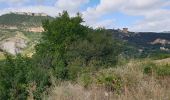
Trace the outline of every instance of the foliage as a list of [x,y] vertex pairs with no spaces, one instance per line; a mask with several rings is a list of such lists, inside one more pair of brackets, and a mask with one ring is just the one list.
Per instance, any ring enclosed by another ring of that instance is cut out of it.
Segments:
[[13,13],[9,13],[11,14],[7,14],[0,16],[0,24],[3,25],[14,26],[18,26],[23,27],[23,26],[27,27],[40,26],[42,25],[42,21],[46,19],[48,19],[52,20],[54,18],[47,16],[36,16],[22,15],[17,14]]
[[151,54],[151,58],[156,60],[163,59],[170,58],[170,54],[167,52],[156,52]]
[[120,93],[122,88],[123,83],[120,77],[116,75],[113,73],[109,73],[109,71],[105,71],[107,72],[99,72],[96,77],[96,80],[97,84],[102,85],[106,88],[106,90],[112,91],[116,93]]
[[[72,83],[67,81],[61,82],[60,85],[56,85],[55,83],[54,87],[50,90],[51,93],[46,97],[49,99],[54,99],[75,100],[95,100],[93,99],[100,100],[150,100],[150,99],[154,100],[159,98],[161,100],[169,100],[170,98],[170,86],[169,81],[170,83],[169,77],[160,77],[158,78],[154,75],[147,75],[143,74],[143,69],[142,69],[148,61],[148,59],[144,59],[146,60],[134,60],[122,66],[97,71],[87,75],[87,82],[90,76],[91,78],[89,79],[93,82],[89,84],[88,88],[83,88],[83,84],[76,83]],[[93,81],[98,79],[102,80],[103,86],[105,82],[106,84],[110,83],[109,86],[111,84],[111,80],[120,79],[121,79],[121,86],[120,93],[116,95],[115,91],[107,91],[106,87],[101,87],[101,84],[94,84]],[[163,62],[159,62],[162,64],[165,64],[164,60]]]
[[158,66],[157,73],[160,77],[161,76],[170,76],[170,65],[167,64],[159,67]]
[[154,70],[152,69],[156,69],[156,64],[155,64],[151,62],[150,62],[144,65],[144,72],[145,74],[149,74],[153,73]]
[[165,64],[162,65],[157,65],[154,63],[148,63],[144,65],[144,73],[147,74],[156,74],[158,76],[169,76],[170,74],[170,65],[168,64],[163,65]]
[[[12,60],[14,59],[9,55],[8,54],[5,62],[5,65],[3,66],[1,66],[0,79],[1,81],[0,82],[1,86],[0,91],[0,95],[1,99],[8,99],[6,98],[15,99],[26,99],[27,92],[26,91],[26,77],[27,77],[25,73],[27,73],[28,69],[27,68],[29,67],[27,67],[29,63],[27,60],[28,59],[24,59],[20,56],[17,57],[16,60]],[[18,95],[19,94],[21,95]]]
[[78,81],[83,87],[88,88],[93,82],[93,78],[91,73],[85,72],[87,73],[83,73],[79,76]]
[[[106,68],[117,65],[118,55],[123,51],[123,43],[113,37],[113,35],[109,33],[104,29],[93,29],[86,26],[82,25],[83,20],[79,13],[74,17],[70,17],[66,11],[65,11],[53,20],[47,20],[43,22],[43,28],[46,30],[42,33],[42,37],[39,43],[36,47],[35,54],[30,58],[24,57],[21,55],[13,56],[6,54],[6,60],[0,66],[0,99],[4,100],[9,99],[16,99],[14,100],[22,99],[26,99],[31,96],[35,99],[41,99],[42,94],[51,84],[51,77],[55,77],[58,80],[70,80],[75,81],[80,75],[85,87],[92,83],[92,80],[88,78],[92,78],[89,73],[92,73],[102,68]],[[116,76],[105,76],[106,72],[102,78],[98,76],[98,80],[107,87],[107,86],[111,87],[115,91],[119,90],[120,86],[120,79]],[[36,39],[33,35],[35,33],[26,33],[23,34],[36,42],[40,39]],[[36,37],[40,37],[38,33]],[[115,82],[114,84],[111,82]]]
[[[116,64],[117,60],[117,56],[121,53],[122,49],[122,42],[118,41],[119,40],[112,38],[112,34],[106,33],[108,32],[103,29],[97,29],[95,30],[81,24],[83,21],[80,14],[78,13],[76,17],[69,17],[68,13],[65,11],[57,17],[52,21],[45,21],[43,24],[45,31],[42,35],[42,40],[38,46],[37,44],[36,51],[36,56],[38,60],[39,58],[40,66],[41,66],[45,68],[53,68],[55,76],[60,79],[69,79],[69,75],[71,67],[76,68],[72,66],[82,67],[93,66],[103,66],[107,67]],[[79,62],[73,64],[78,58]],[[75,69],[79,69],[81,68],[77,68]]]
[[[45,31],[43,34],[42,40],[43,40],[37,47],[37,52],[36,50],[37,55],[44,58],[44,59],[41,60],[41,65],[45,67],[51,67],[55,69],[55,73],[58,78],[60,78],[64,79],[68,78],[68,71],[65,53],[68,46],[71,42],[76,40],[78,38],[82,38],[85,33],[86,29],[83,25],[79,24],[83,21],[79,15],[76,16],[78,17],[70,18],[67,12],[64,12],[64,13],[51,22],[49,21],[45,21],[43,25],[45,30]],[[46,64],[42,63],[45,61]],[[43,52],[45,51],[46,53]]]
[[5,100],[9,99],[16,100],[24,100],[28,97],[29,93],[28,91],[33,87],[29,87],[29,84],[34,82],[36,87],[36,89],[32,91],[34,94],[34,98],[40,98],[41,93],[45,90],[45,86],[48,86],[49,82],[49,76],[46,70],[45,70],[41,68],[35,67],[36,66],[33,67],[30,59],[29,58],[25,58],[20,55],[19,55],[15,57],[9,56],[11,55],[6,55],[6,60],[2,66],[0,66],[0,99]]

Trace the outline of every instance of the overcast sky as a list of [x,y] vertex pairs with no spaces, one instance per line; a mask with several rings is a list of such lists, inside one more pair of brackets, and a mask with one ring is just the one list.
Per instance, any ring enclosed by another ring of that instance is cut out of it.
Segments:
[[116,28],[120,28],[127,27],[132,31],[170,31],[170,0],[0,0],[0,15],[11,12],[11,11],[26,12],[36,12],[34,13],[41,12],[46,13],[52,16],[57,16],[58,13],[64,10],[68,10],[70,14],[73,15],[78,12],[81,12],[83,15],[84,20],[85,20],[87,25],[94,27]]

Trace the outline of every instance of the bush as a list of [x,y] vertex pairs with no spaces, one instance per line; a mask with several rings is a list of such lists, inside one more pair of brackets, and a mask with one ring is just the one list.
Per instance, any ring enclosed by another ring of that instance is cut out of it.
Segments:
[[88,88],[91,84],[92,86],[93,81],[93,77],[92,77],[91,73],[82,73],[80,77],[79,75],[78,81],[83,87]]
[[148,63],[144,65],[144,71],[143,69],[144,74],[156,74],[158,76],[169,76],[170,74],[170,65],[169,64],[163,65],[157,65],[153,63]]
[[99,74],[97,74],[96,79],[97,84],[105,87],[106,89],[106,90],[115,92],[116,93],[120,93],[122,90],[123,82],[120,77],[114,74],[115,73],[103,72],[99,72]]
[[[50,83],[48,71],[44,69],[39,67],[35,67],[35,65],[33,65],[33,61],[31,59],[20,56],[22,55],[17,55],[16,57],[8,55],[6,55],[6,59],[3,66],[0,66],[1,67],[0,74],[0,98],[1,100],[14,99],[18,100],[23,100],[27,99],[27,98],[31,92],[35,95],[32,96],[37,99],[41,97],[41,94],[46,88]],[[34,83],[35,89],[31,91],[31,90],[30,84],[31,84]]]
[[26,74],[28,70],[29,63],[28,59],[26,59],[22,58],[19,54],[16,58],[11,57],[13,56],[7,55],[6,56],[6,60],[4,66],[1,66],[0,79],[0,85],[1,83],[0,88],[1,86],[0,91],[1,91],[0,94],[0,99],[26,99],[28,94],[28,92],[26,90],[27,84],[26,79],[27,81],[26,76],[27,78]]
[[[80,13],[79,15],[78,13],[76,17],[70,17],[66,11],[65,11],[57,17],[52,21],[48,21],[48,20],[44,22],[43,27],[46,31],[42,33],[42,40],[36,47],[36,54],[35,56],[39,65],[40,66],[46,68],[52,68],[55,75],[57,79],[68,80],[69,78],[73,78],[72,79],[76,77],[79,70],[78,65],[80,67],[94,66],[99,69],[99,66],[107,67],[115,65],[117,62],[117,57],[122,51],[122,46],[123,43],[119,41],[116,39],[114,39],[112,34],[103,29],[93,29],[89,28],[86,26],[82,25],[83,19],[82,20]],[[77,66],[72,66],[72,64],[76,59],[80,59]],[[76,72],[75,75],[70,73],[75,72]],[[74,76],[69,76],[72,75]]]
[[[35,99],[41,99],[42,94],[51,84],[50,75],[58,80],[76,80],[80,75],[85,87],[92,83],[92,73],[102,68],[107,68],[111,66],[115,66],[117,64],[118,56],[122,51],[123,43],[114,38],[113,39],[113,35],[104,29],[92,29],[86,26],[82,25],[83,19],[79,13],[74,17],[70,17],[66,11],[65,11],[57,17],[51,21],[47,20],[43,22],[43,27],[45,31],[42,34],[42,38],[40,42],[36,47],[35,54],[30,58],[24,57],[20,55],[14,56],[6,55],[6,60],[4,64],[0,65],[0,99],[4,100],[9,99],[27,99],[27,97],[31,95]],[[102,84],[106,87],[110,87],[115,91],[119,91],[121,84],[121,79],[113,74],[110,75],[105,73],[98,76],[98,82]]]
[[170,76],[170,65],[166,64],[168,65],[163,65],[157,68],[157,71],[156,71],[159,76]]
[[156,64],[155,64],[151,62],[148,63],[144,65],[144,71],[143,69],[144,74],[153,74],[153,72],[154,72],[156,68]]

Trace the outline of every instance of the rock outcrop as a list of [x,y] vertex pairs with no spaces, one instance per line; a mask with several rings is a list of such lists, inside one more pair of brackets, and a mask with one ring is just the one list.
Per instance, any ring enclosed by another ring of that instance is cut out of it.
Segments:
[[169,45],[170,43],[170,41],[169,41],[165,39],[161,39],[159,38],[150,43],[153,45],[158,44],[165,45]]
[[9,38],[0,43],[0,49],[9,53],[13,55],[15,55],[21,52],[22,50],[23,49],[27,47],[27,41],[26,40],[22,38],[15,37],[13,38]]

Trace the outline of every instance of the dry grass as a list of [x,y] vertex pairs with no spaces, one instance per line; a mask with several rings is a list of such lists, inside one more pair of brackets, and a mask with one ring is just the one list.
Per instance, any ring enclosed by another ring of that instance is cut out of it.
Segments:
[[122,92],[119,94],[115,94],[117,93],[107,91],[105,88],[99,87],[95,84],[91,85],[88,89],[86,88],[85,88],[78,83],[74,84],[69,82],[64,82],[59,85],[55,85],[46,99],[51,100],[170,100],[170,86],[169,84],[170,80],[170,76],[158,78],[153,74],[151,75],[147,75],[143,74],[143,69],[142,71],[143,64],[147,63],[148,62],[147,60],[142,62],[136,61],[132,61],[127,64],[127,65],[115,68],[114,68],[103,70],[101,70],[107,73],[107,72],[111,72],[121,77],[123,81]]
[[157,60],[155,61],[156,63],[161,64],[170,64],[170,58],[165,58],[167,59]]

